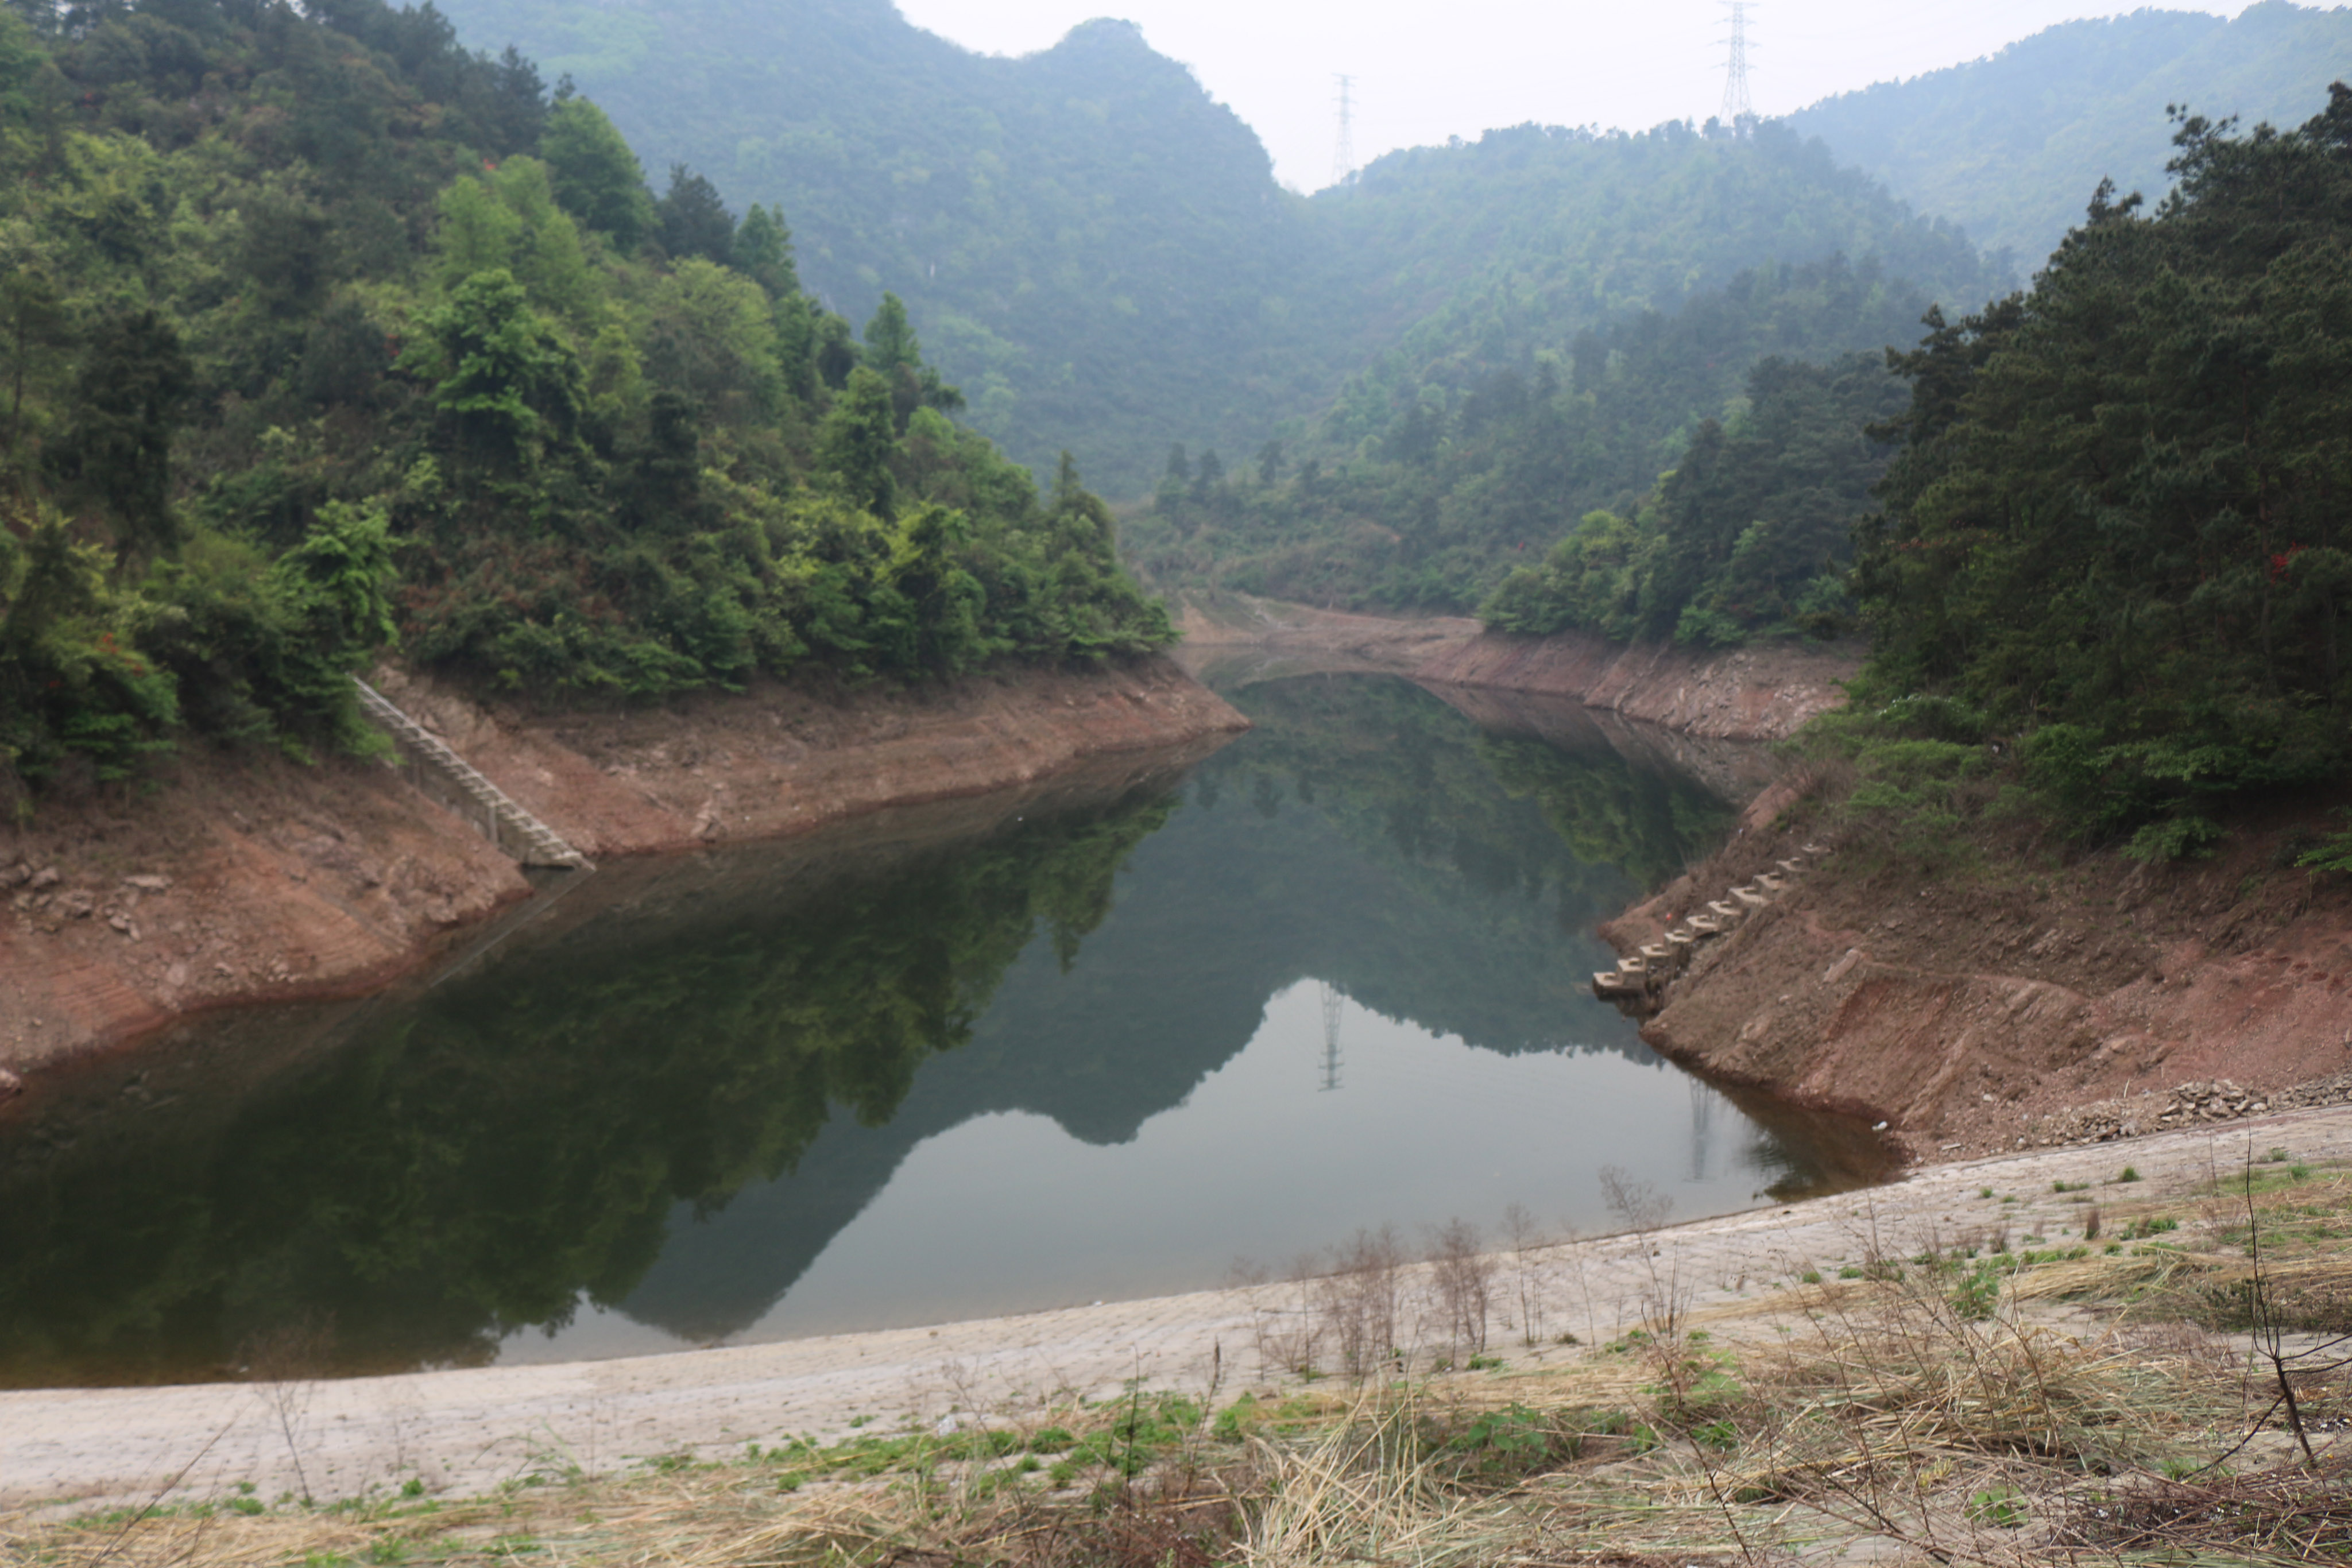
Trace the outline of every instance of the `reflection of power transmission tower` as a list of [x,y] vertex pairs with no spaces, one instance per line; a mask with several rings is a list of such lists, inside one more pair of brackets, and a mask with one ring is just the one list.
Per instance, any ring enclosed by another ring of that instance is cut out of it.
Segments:
[[1696,1078],[1691,1078],[1688,1082],[1691,1103],[1691,1181],[1707,1180],[1712,1149],[1714,1114],[1717,1097],[1713,1088]]
[[1726,79],[1719,117],[1727,130],[1737,130],[1754,118],[1748,80],[1748,51],[1745,25],[1748,12],[1752,8],[1752,0],[1719,0],[1730,13],[1730,29]]
[[1344,184],[1355,172],[1355,162],[1352,148],[1352,76],[1340,74],[1334,77],[1339,86],[1338,107],[1338,125],[1331,179],[1333,185]]
[[1339,1027],[1345,998],[1344,993],[1328,982],[1318,982],[1320,996],[1324,1047],[1322,1092],[1332,1092],[1340,1087],[1340,1058]]

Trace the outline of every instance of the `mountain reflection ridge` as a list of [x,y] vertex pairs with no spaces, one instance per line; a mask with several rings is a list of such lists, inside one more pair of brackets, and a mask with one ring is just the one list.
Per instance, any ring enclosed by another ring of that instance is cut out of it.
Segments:
[[[1193,1124],[1224,1082],[1256,1081],[1259,1045],[1289,1051],[1310,1101],[1325,1064],[1318,981],[1345,996],[1349,1087],[1324,1099],[1343,1112],[1380,1051],[1453,1052],[1452,1081],[1471,1082],[1475,1060],[1614,1062],[1583,1089],[1539,1092],[1594,1105],[1685,1092],[1582,982],[1604,956],[1591,925],[1721,834],[1729,809],[1690,780],[1594,739],[1492,733],[1403,681],[1316,677],[1255,686],[1238,698],[1261,727],[1189,777],[1037,810],[974,838],[874,851],[814,840],[609,871],[463,974],[366,1013],[342,1043],[203,1113],[142,1113],[135,1136],[8,1138],[0,1155],[0,1253],[20,1261],[0,1283],[0,1379],[16,1385],[217,1376],[254,1335],[310,1322],[336,1373],[485,1362],[509,1345],[555,1348],[580,1309],[612,1328],[615,1312],[686,1343],[1046,1303],[1066,1288],[1093,1296],[1204,1285],[1249,1246],[1313,1247],[1358,1224],[1420,1221],[1367,1177],[1309,1203],[1258,1155],[1279,1149],[1328,1166],[1350,1149],[1470,1211],[1572,1201],[1555,1193],[1448,1186],[1446,1141],[1509,1107],[1445,1105],[1443,1074],[1419,1091],[1433,1121],[1417,1134],[1286,1110],[1288,1133]],[[940,1228],[894,1219],[909,1190],[938,1216],[992,1194],[1019,1224],[962,1227],[1016,1261],[952,1298],[923,1282],[950,1273]],[[1193,1202],[1117,1239],[1077,1223],[1144,1181],[1194,1188]],[[1066,1170],[1068,1190],[1009,1198],[1022,1170]],[[1150,1164],[1160,1137],[1195,1146],[1189,1179]],[[1513,1179],[1588,1187],[1570,1157]],[[173,1049],[232,1051],[242,1019]],[[1591,1142],[1559,1116],[1529,1144]],[[1254,1207],[1295,1217],[1279,1234],[1242,1222]],[[1716,1155],[1710,1190],[1756,1164]],[[957,1160],[932,1186],[899,1177]]]

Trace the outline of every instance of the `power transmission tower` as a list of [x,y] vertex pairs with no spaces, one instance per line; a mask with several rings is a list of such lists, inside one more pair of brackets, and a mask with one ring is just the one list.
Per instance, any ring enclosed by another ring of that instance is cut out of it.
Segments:
[[1727,129],[1736,131],[1754,118],[1748,80],[1748,51],[1746,31],[1747,14],[1752,7],[1752,0],[1720,0],[1731,15],[1726,81],[1718,117]]
[[1319,982],[1324,1042],[1323,1081],[1320,1087],[1323,1092],[1335,1091],[1340,1087],[1340,1052],[1339,1028],[1345,994],[1328,982]]
[[1334,78],[1339,85],[1338,108],[1338,126],[1331,181],[1334,185],[1343,184],[1355,173],[1355,161],[1352,147],[1352,76],[1339,73]]

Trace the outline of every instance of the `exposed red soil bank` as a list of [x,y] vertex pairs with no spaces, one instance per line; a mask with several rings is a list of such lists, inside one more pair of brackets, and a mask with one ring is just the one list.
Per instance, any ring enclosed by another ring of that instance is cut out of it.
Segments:
[[[2247,827],[2214,861],[2152,867],[2111,854],[2063,855],[2047,848],[1989,852],[1928,882],[1864,841],[1838,845],[1783,785],[1751,808],[1741,835],[1710,862],[1601,929],[1622,952],[1656,937],[1669,922],[1785,857],[1810,837],[1835,845],[1777,901],[1703,947],[1642,1032],[1662,1053],[1728,1081],[1768,1087],[1810,1104],[1886,1119],[1912,1158],[1929,1161],[2147,1132],[2193,1117],[2214,1125],[2263,1108],[2352,1097],[2352,878],[2285,869],[2283,850],[2309,816]],[[2243,1091],[2225,1104],[2204,1086],[2231,1079]]]
[[1566,632],[1541,638],[1487,632],[1434,654],[1412,672],[1422,681],[1564,696],[1693,736],[1750,741],[1784,738],[1817,715],[1844,703],[1842,683],[1853,677],[1862,664],[1860,648],[1781,644],[1717,653],[1660,643],[1618,643],[1589,632]]
[[[30,826],[0,828],[0,1067],[20,1069],[146,1031],[198,1009],[359,992],[427,961],[465,928],[531,891],[521,873],[470,829],[384,768],[342,760],[306,769],[283,759],[191,751],[161,768],[153,791],[47,806]],[[1162,659],[1087,674],[1021,670],[920,689],[828,693],[780,685],[624,713],[534,716],[496,708],[386,672],[379,685],[487,776],[593,859],[796,833],[884,807],[975,795],[1040,780],[1095,756],[1177,746],[1247,727],[1240,714]]]
[[1362,614],[1227,592],[1202,601],[1187,597],[1178,604],[1178,623],[1184,637],[1174,656],[1195,675],[1213,676],[1226,688],[1309,673],[1382,673],[1409,674],[1439,654],[1466,644],[1480,634],[1480,623],[1467,617],[1402,617]]

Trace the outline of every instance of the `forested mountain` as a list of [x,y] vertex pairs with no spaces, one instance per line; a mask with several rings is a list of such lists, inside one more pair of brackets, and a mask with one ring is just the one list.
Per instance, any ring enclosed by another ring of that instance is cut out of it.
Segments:
[[[2352,480],[2352,90],[2336,83],[2324,112],[2296,129],[2237,133],[2198,117],[2179,126],[2177,193],[2151,213],[2104,197],[2051,260],[2033,290],[1936,329],[1900,365],[1913,395],[1891,431],[1903,443],[1861,547],[1856,585],[1874,638],[1864,709],[1911,737],[1875,785],[1877,801],[1927,813],[1949,809],[1941,789],[1984,768],[1989,737],[2019,737],[2027,779],[2087,832],[2132,834],[2140,853],[2174,857],[2218,837],[2214,811],[2243,790],[2340,780],[2352,756],[2352,550],[2342,504]],[[2333,863],[2352,868],[2352,833]]]
[[805,277],[835,308],[861,316],[886,289],[908,301],[946,376],[965,389],[974,426],[1033,463],[1066,445],[1115,494],[1149,489],[1172,444],[1247,452],[1314,415],[1381,354],[1382,367],[1349,387],[1338,439],[1352,442],[1384,426],[1423,380],[1468,382],[1623,313],[1664,308],[1757,265],[1866,257],[1947,298],[1980,298],[1990,285],[1959,235],[1916,219],[1873,183],[1794,137],[1710,135],[1675,124],[1637,136],[1525,126],[1380,159],[1349,185],[1306,200],[1280,190],[1252,132],[1124,23],[1089,22],[1051,50],[1015,60],[973,56],[908,25],[885,0],[726,0],[681,10],[646,0],[449,0],[446,7],[471,44],[520,47],[591,93],[655,161],[689,163],[736,201],[780,204],[795,231]]
[[[1394,389],[1386,423],[1357,444],[1319,433],[1303,463],[1275,444],[1229,473],[1215,454],[1174,454],[1153,504],[1126,529],[1130,559],[1158,580],[1369,607],[1473,609],[1516,568],[1509,598],[1488,611],[1500,629],[1544,632],[1580,623],[1620,636],[1674,633],[1695,596],[1713,608],[1684,630],[1717,642],[1841,613],[1849,527],[1883,461],[1860,427],[1900,405],[1900,388],[1880,362],[1883,345],[1914,340],[1927,294],[1835,256],[1806,267],[1755,268],[1667,313],[1648,310],[1548,348],[1481,363],[1470,354],[1412,368],[1427,379]],[[1769,429],[1780,447],[1766,462],[1778,469],[1840,452],[1833,478],[1797,472],[1757,495],[1754,479],[1701,507],[1717,467],[1746,463]],[[1704,557],[1661,574],[1660,475],[1680,464],[1689,472],[1670,485],[1675,536]],[[1757,525],[1736,570],[1722,574],[1749,526]]]
[[1108,512],[1066,465],[1042,501],[1028,474],[941,413],[960,399],[924,361],[913,322],[887,295],[860,337],[800,289],[788,233],[771,208],[732,218],[707,181],[680,180],[656,203],[627,146],[588,99],[546,90],[529,61],[466,52],[438,14],[360,0],[170,0],[60,12],[29,0],[0,9],[0,805],[29,780],[115,779],[185,731],[301,749],[369,745],[345,677],[383,648],[538,698],[648,696],[823,664],[852,677],[927,675],[1007,655],[1059,661],[1160,646],[1169,631],[1117,564]]
[[[971,423],[1033,465],[1068,446],[1099,482],[1139,489],[1170,441],[1258,424],[1327,386],[1313,343],[1283,327],[1301,282],[1302,204],[1278,188],[1255,133],[1122,21],[1087,22],[1052,50],[1016,60],[975,55],[907,23],[887,0],[709,0],[687,8],[646,0],[457,0],[443,6],[470,44],[498,49],[512,42],[593,96],[656,169],[688,163],[738,203],[779,204],[794,228],[804,281],[834,308],[862,318],[887,289],[906,299],[946,374],[965,390]],[[1276,384],[1254,386],[1238,366],[1276,367]]]
[[1724,413],[1759,358],[1775,354],[1815,361],[1913,340],[1919,312],[1931,298],[1980,298],[1999,283],[1957,231],[1916,220],[1877,185],[1769,124],[1738,138],[1671,124],[1637,137],[1517,127],[1465,145],[1391,154],[1312,208],[1336,235],[1331,289],[1394,326],[1391,346],[1346,382],[1324,416],[1286,441],[1265,430],[1234,474],[1216,452],[1171,451],[1151,508],[1129,530],[1130,559],[1166,587],[1222,586],[1329,603],[1469,611],[1529,549],[1542,549],[1589,510],[1633,507],[1706,418]]
[[1958,223],[1982,247],[2011,250],[2021,271],[2032,271],[2081,217],[2091,189],[2104,176],[2154,201],[2168,187],[2167,105],[2180,103],[2207,117],[2289,124],[2303,119],[2330,81],[2352,75],[2352,10],[2304,8],[2281,0],[2263,0],[2231,20],[2208,13],[2141,9],[2121,16],[2062,23],[1977,61],[1828,99],[1786,118],[1799,135],[1821,138],[1839,159],[1868,171],[1921,210]]

